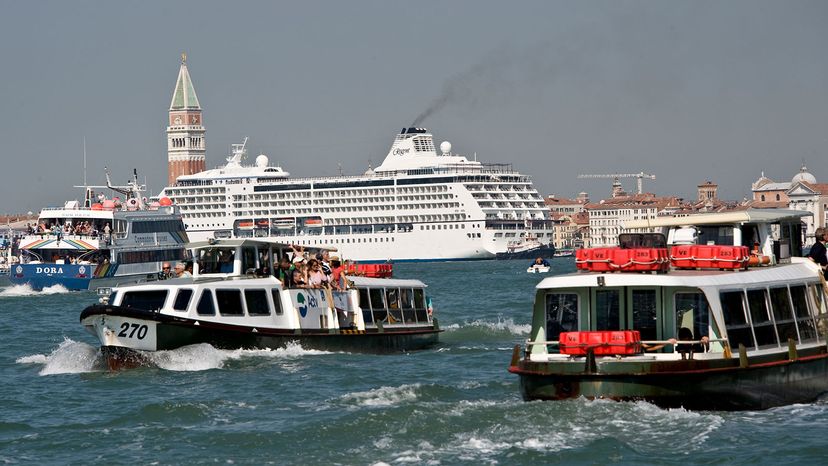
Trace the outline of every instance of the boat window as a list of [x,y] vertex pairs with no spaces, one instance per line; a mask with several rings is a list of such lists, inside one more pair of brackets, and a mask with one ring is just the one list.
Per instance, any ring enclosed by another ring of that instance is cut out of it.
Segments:
[[733,234],[733,227],[715,226],[697,226],[696,228],[698,232],[698,244],[732,245],[734,245]]
[[632,329],[640,331],[641,340],[653,340],[657,339],[657,302],[655,290],[632,290],[631,298],[632,300]]
[[232,273],[233,269],[233,261],[235,253],[235,249],[223,248],[211,248],[198,250],[198,256],[199,274],[225,273]]
[[403,318],[406,323],[416,323],[416,318],[415,311],[413,307],[413,292],[411,288],[400,288],[400,299]]
[[275,313],[277,315],[282,315],[283,312],[281,302],[281,290],[276,288],[271,290]]
[[145,291],[134,291],[125,293],[120,306],[144,310],[158,310],[164,307],[168,292],[167,290],[149,290]]
[[790,302],[787,287],[770,288],[770,295],[772,310],[779,338],[782,343],[787,343],[788,339],[798,340],[798,337]]
[[758,347],[768,346],[777,344],[776,336],[773,325],[771,321],[767,306],[766,293],[764,289],[747,290],[748,306],[756,340]]
[[747,348],[754,348],[753,335],[747,320],[743,303],[743,299],[744,295],[742,291],[729,291],[720,293],[720,301],[727,331],[728,344],[733,350],[737,350],[740,343]]
[[675,309],[676,337],[680,328],[687,328],[691,330],[696,341],[704,336],[708,336],[709,318],[710,313],[708,301],[702,292],[681,292],[675,294]]
[[805,285],[791,286],[790,290],[794,312],[796,317],[801,341],[810,340],[816,338],[816,329],[815,324],[809,309]]
[[399,290],[396,288],[386,288],[386,303],[388,307],[389,311],[389,323],[403,323],[403,318],[402,313],[400,309],[399,296]]
[[385,295],[382,288],[370,288],[369,291],[371,308],[373,313],[373,322],[383,322],[387,321],[387,311],[385,305]]
[[578,298],[577,294],[571,293],[550,293],[546,295],[546,337],[547,341],[558,341],[561,332],[578,331]]
[[619,290],[597,290],[595,304],[596,322],[596,326],[595,330],[620,330],[620,317],[619,294]]
[[256,266],[256,249],[251,247],[246,247],[242,249],[242,273],[256,272],[257,267]]
[[401,296],[401,303],[403,309],[410,309],[414,307],[413,298],[413,290],[410,288],[400,288]]
[[417,289],[414,289],[414,302],[415,308],[420,309],[426,309],[424,290],[420,288]]
[[173,309],[179,311],[186,311],[189,305],[191,298],[193,294],[193,289],[180,289],[177,294],[173,305]]
[[256,315],[257,316],[270,315],[270,310],[266,291],[263,289],[245,289],[244,292],[248,315]]
[[373,315],[370,309],[370,302],[369,298],[368,289],[364,288],[358,288],[359,302],[358,306],[362,309],[363,318],[366,324],[373,324]]
[[211,290],[208,289],[203,291],[201,297],[197,306],[197,313],[200,315],[215,315],[215,309],[213,299],[213,294]]
[[241,299],[241,292],[237,289],[216,289],[216,298],[220,314],[225,315],[243,315],[243,311]]

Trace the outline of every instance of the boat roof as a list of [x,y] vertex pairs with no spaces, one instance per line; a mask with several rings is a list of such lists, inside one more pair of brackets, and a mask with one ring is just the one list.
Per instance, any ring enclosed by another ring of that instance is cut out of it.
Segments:
[[[709,287],[741,287],[752,284],[784,283],[818,278],[818,268],[815,263],[805,258],[793,257],[790,264],[752,268],[744,271],[696,270],[672,270],[666,274],[616,273],[579,272],[546,278],[535,287],[539,290],[544,289],[571,288],[641,286],[660,287],[690,287],[694,288]],[[603,278],[603,285],[599,285],[599,278]]]
[[622,222],[625,229],[636,229],[654,227],[664,227],[698,225],[725,224],[790,222],[799,221],[802,217],[813,216],[811,212],[788,209],[748,209],[739,211],[713,213],[695,214],[679,217],[672,216],[668,217],[659,217],[652,219],[635,220]]
[[374,278],[362,276],[352,276],[348,275],[348,280],[358,287],[383,287],[381,286],[390,287],[411,287],[424,288],[428,286],[421,281],[414,279],[379,278]]

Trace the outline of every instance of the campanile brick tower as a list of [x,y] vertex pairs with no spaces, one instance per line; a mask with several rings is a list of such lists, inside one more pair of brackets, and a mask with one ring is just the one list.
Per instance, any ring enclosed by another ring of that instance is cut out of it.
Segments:
[[206,150],[205,137],[205,129],[202,124],[202,111],[189,74],[186,62],[186,54],[182,53],[181,64],[171,104],[169,110],[169,118],[167,130],[168,152],[168,185],[173,185],[179,176],[197,173],[205,170],[205,156]]

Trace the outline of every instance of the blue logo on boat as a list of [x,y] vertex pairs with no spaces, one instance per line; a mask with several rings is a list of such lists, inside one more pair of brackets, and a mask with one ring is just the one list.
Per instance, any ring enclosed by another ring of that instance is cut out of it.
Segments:
[[304,306],[305,301],[305,297],[302,293],[298,293],[297,298],[297,302],[300,304],[299,309],[300,314],[302,318],[306,317],[308,308],[305,304]]

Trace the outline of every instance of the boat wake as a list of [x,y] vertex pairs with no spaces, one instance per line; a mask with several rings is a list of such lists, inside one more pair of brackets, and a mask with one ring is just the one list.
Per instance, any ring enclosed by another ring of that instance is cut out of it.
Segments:
[[[225,368],[229,362],[259,358],[292,361],[306,355],[332,354],[324,351],[308,350],[297,344],[289,344],[286,348],[274,349],[246,349],[226,350],[218,349],[208,344],[196,344],[172,350],[155,352],[147,354],[151,366],[170,371],[184,372],[191,371],[201,371]],[[66,338],[56,349],[47,355],[38,354],[21,357],[15,361],[20,364],[39,364],[43,366],[38,375],[69,374],[108,371],[107,365],[98,347]]]
[[22,364],[39,364],[43,366],[39,372],[41,376],[51,375],[85,373],[106,370],[106,366],[97,347],[84,343],[65,338],[49,355],[37,354],[18,358],[16,362]]
[[355,409],[367,407],[388,407],[408,403],[414,403],[417,399],[421,384],[407,384],[396,387],[388,387],[386,386],[367,391],[351,393],[344,395],[340,398],[345,404],[350,405]]
[[311,355],[332,354],[324,351],[305,349],[296,343],[290,343],[285,348],[271,349],[238,349],[230,350],[218,349],[206,343],[187,346],[173,350],[161,351],[147,354],[152,364],[162,369],[172,371],[201,371],[226,368],[227,364],[232,362],[253,359],[269,359],[291,361],[303,356]]
[[461,339],[473,338],[476,336],[494,336],[512,335],[523,336],[528,335],[531,329],[531,324],[518,324],[511,318],[498,317],[497,321],[480,320],[468,321],[461,324],[453,324],[443,327],[447,335],[451,335],[451,340],[458,337]]
[[28,296],[49,295],[70,293],[68,289],[62,285],[58,284],[52,286],[46,287],[39,291],[34,290],[29,284],[24,284],[20,285],[14,285],[0,289],[0,297],[13,297]]

